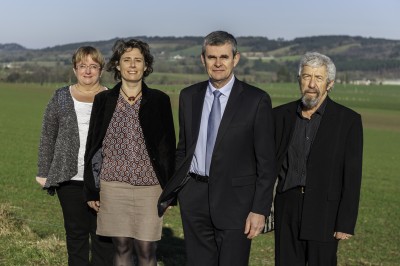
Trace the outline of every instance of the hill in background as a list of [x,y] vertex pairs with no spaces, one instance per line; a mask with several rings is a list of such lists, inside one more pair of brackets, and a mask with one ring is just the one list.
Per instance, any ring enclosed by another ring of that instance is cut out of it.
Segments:
[[[299,58],[307,51],[318,51],[331,57],[337,66],[338,71],[337,82],[371,82],[380,83],[393,79],[397,79],[400,71],[400,41],[394,40],[346,36],[318,36],[298,38],[291,40],[271,40],[265,37],[250,37],[238,37],[238,47],[242,57],[236,72],[238,76],[250,82],[280,82],[295,81]],[[80,45],[92,45],[100,49],[106,57],[110,57],[112,48],[117,38],[103,41],[75,43],[55,46],[42,49],[28,49],[18,44],[0,44],[0,80],[11,82],[23,81],[28,82],[70,82],[73,77],[70,60],[73,53]],[[199,75],[199,79],[204,79],[204,71],[199,59],[203,37],[156,37],[138,36],[134,37],[149,43],[151,51],[155,58],[154,74],[148,78],[155,83],[180,83],[179,74],[186,75]],[[105,77],[107,81],[112,82],[110,75]],[[172,79],[167,77],[175,75]]]

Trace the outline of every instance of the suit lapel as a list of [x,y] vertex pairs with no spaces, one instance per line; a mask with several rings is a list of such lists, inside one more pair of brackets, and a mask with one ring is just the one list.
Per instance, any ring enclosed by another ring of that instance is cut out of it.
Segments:
[[199,86],[195,93],[193,93],[192,98],[192,106],[191,110],[192,122],[191,126],[192,130],[191,132],[192,138],[192,144],[196,144],[197,142],[198,137],[200,128],[201,119],[205,97],[208,82],[204,82],[199,85]]
[[332,136],[332,132],[335,128],[338,125],[335,122],[336,108],[331,99],[328,96],[327,100],[327,104],[318,129],[314,140],[312,144],[310,152],[310,157],[312,154],[313,150],[317,149],[316,148],[325,146],[329,143],[331,143],[331,141],[330,137]]
[[[294,105],[291,105],[287,107],[285,115],[285,128],[289,129],[290,134],[289,135],[289,140],[291,140],[295,127],[297,116],[297,110],[298,106],[300,103],[300,101],[296,101]],[[284,133],[283,131],[282,133]]]
[[239,80],[235,79],[235,81],[230,94],[225,110],[222,117],[215,143],[214,150],[218,147],[218,145],[220,142],[237,110],[238,110],[237,106],[240,105],[240,95],[243,91],[244,90],[242,84]]
[[151,129],[153,121],[148,117],[149,113],[148,109],[151,108],[151,103],[150,105],[147,103],[151,102],[151,94],[147,86],[143,81],[142,83],[142,97],[140,103],[139,115],[140,123],[141,126],[143,131],[147,131],[147,129]]
[[[106,99],[106,103],[104,117],[104,124],[108,126],[104,129],[106,131],[111,120],[113,115],[116,108],[117,102],[120,92],[120,88],[122,83],[121,82],[117,84],[116,84],[113,89],[112,88]],[[104,134],[105,136],[105,131]]]

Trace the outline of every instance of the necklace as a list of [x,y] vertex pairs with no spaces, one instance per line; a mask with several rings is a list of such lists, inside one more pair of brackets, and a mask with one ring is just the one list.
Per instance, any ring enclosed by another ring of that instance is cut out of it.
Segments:
[[96,93],[100,90],[101,86],[100,84],[97,89],[98,90],[95,90],[83,91],[79,89],[79,85],[77,84],[75,84],[75,88],[80,92],[84,94],[95,93]]
[[128,96],[122,87],[121,86],[121,90],[123,93],[128,99],[128,101],[133,101],[140,95],[142,91],[141,90],[135,95],[137,96]]

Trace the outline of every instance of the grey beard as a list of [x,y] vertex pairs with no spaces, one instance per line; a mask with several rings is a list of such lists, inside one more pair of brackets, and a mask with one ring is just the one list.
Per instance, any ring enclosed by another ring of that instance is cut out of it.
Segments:
[[304,106],[309,109],[311,109],[318,105],[320,98],[318,97],[314,99],[308,98],[304,95],[303,95],[301,100],[303,105]]

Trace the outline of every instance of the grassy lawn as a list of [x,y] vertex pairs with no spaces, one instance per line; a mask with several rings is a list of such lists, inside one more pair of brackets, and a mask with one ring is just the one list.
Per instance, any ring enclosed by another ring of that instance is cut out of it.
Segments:
[[[33,84],[8,84],[0,83],[0,145],[1,149],[0,158],[0,265],[67,265],[62,216],[57,197],[51,197],[41,190],[35,181],[38,144],[43,111],[52,93],[60,84],[45,85]],[[400,87],[392,86],[372,86],[338,85],[330,96],[337,101],[358,111],[363,116],[364,130],[364,151],[363,178],[359,217],[355,235],[351,240],[341,243],[339,249],[339,265],[400,265],[400,259],[400,195],[400,151]],[[183,242],[183,234],[178,207],[167,212],[164,221],[163,237],[159,244],[158,255],[161,265],[183,265],[185,253]],[[273,265],[273,232],[259,237],[253,241],[250,265]],[[269,92],[275,106],[296,99],[298,95],[297,84],[257,84]],[[183,86],[171,86],[162,88],[170,95],[175,117],[177,113],[179,89]]]

